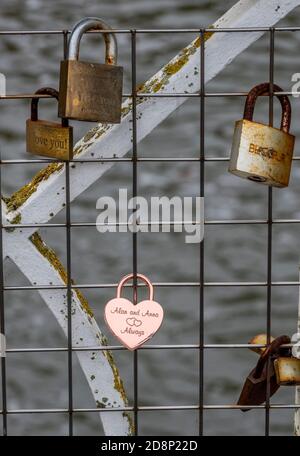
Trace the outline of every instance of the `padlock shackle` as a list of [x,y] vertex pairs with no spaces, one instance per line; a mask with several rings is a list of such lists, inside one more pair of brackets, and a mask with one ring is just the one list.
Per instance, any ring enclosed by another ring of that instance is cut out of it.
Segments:
[[[252,121],[253,117],[254,109],[258,96],[269,95],[270,93],[270,83],[262,83],[252,88],[248,94],[246,99],[243,119]],[[291,106],[288,95],[275,95],[279,100],[281,104],[282,110],[281,126],[280,128],[284,133],[289,133],[291,120]],[[276,92],[281,92],[283,91],[280,87],[273,83],[273,90]]]
[[124,285],[130,280],[134,279],[134,277],[141,280],[142,281],[149,287],[149,300],[153,302],[154,295],[154,291],[153,286],[151,282],[147,277],[142,274],[135,274],[131,273],[123,277],[119,283],[117,289],[117,298],[121,298],[121,292]]
[[[39,89],[35,92],[35,94],[42,95],[48,95],[54,98],[58,101],[59,95],[58,91],[56,89],[48,87],[44,87]],[[31,120],[33,121],[37,121],[38,119],[38,103],[40,98],[38,97],[34,97],[31,101]],[[62,123],[61,121],[62,126],[67,127],[68,127],[68,119],[64,118],[62,118]]]
[[263,372],[265,366],[269,358],[270,357],[278,353],[281,346],[281,345],[285,344],[289,344],[291,341],[289,336],[283,335],[278,337],[274,340],[271,343],[266,349],[261,356],[256,366],[255,371],[253,375],[254,378],[260,378]]
[[[79,52],[80,42],[83,34],[88,31],[95,30],[111,30],[111,27],[100,18],[92,17],[88,17],[83,19],[76,23],[72,30],[69,40],[68,45],[67,60],[79,60]],[[102,33],[105,41],[106,54],[105,52],[105,64],[112,64],[116,65],[117,61],[117,42],[116,37],[114,33]]]

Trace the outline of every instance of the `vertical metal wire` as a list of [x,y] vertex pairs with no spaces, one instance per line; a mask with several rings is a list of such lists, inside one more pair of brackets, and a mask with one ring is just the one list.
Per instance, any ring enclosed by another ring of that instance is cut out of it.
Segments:
[[[137,133],[136,110],[136,34],[136,30],[131,30],[131,76],[132,86],[131,88],[132,94],[132,164],[132,195],[134,199],[137,195]],[[136,349],[133,354],[133,359],[134,399],[134,431],[135,435],[138,435],[138,352]],[[133,270],[133,292],[134,304],[136,304],[137,294],[137,233],[133,232],[132,238]]]
[[[268,210],[267,219],[268,223],[267,228],[267,316],[266,321],[267,343],[271,343],[271,322],[272,300],[272,240],[273,218],[273,194],[272,187],[268,186]],[[273,110],[274,102],[274,41],[275,36],[274,33],[274,28],[270,28],[270,43],[269,45],[270,49],[269,72],[270,91],[269,100],[269,126],[273,127],[273,120],[274,114]],[[267,384],[265,410],[265,436],[269,436],[270,430],[270,371],[271,363],[269,358],[267,361]]]
[[[0,225],[0,288],[0,331],[5,337],[5,320],[4,297],[4,269],[3,246],[3,234],[2,211],[2,165],[1,148],[0,151]],[[3,431],[3,435],[6,436],[8,435],[7,422],[7,409],[6,370],[6,359],[3,355],[1,358],[2,395],[2,411]]]
[[[202,436],[204,428],[203,412],[204,398],[204,279],[205,281],[204,272],[204,238],[200,244],[200,272],[199,303],[200,307],[199,312],[199,329],[200,333],[199,338],[199,435]],[[204,29],[201,29],[200,34],[201,43],[200,48],[200,197],[204,198],[205,184],[205,72],[205,36]]]
[[[70,164],[68,160],[65,163],[66,205],[66,244],[67,266],[67,328],[68,350],[68,405],[69,427],[69,436],[73,436],[73,370],[72,347],[72,283],[71,272],[72,268],[71,249],[71,210],[70,187]],[[63,31],[64,47],[64,58],[66,58],[68,41],[68,31]]]

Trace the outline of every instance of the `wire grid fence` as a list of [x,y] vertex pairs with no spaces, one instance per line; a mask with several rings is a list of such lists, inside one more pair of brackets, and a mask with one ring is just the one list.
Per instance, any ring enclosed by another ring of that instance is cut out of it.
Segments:
[[[68,310],[68,334],[66,347],[40,348],[20,348],[6,349],[6,353],[26,353],[67,352],[68,392],[68,408],[36,409],[8,409],[7,404],[7,394],[6,357],[1,357],[2,397],[2,428],[4,436],[9,435],[7,420],[8,414],[34,414],[57,413],[68,414],[69,436],[73,436],[73,418],[75,413],[99,413],[99,408],[74,408],[72,356],[74,352],[104,350],[126,350],[121,346],[72,347],[72,317],[71,306],[73,289],[104,288],[115,288],[117,283],[81,284],[72,285],[71,254],[71,240],[72,228],[97,225],[89,222],[72,223],[70,193],[70,163],[79,162],[129,162],[132,167],[132,197],[138,196],[138,163],[144,161],[167,162],[195,162],[200,168],[199,196],[205,197],[205,162],[229,162],[229,157],[205,157],[205,98],[210,97],[244,97],[248,94],[244,92],[205,92],[205,43],[204,34],[208,32],[220,33],[265,32],[269,33],[269,80],[270,84],[269,105],[269,125],[273,126],[273,99],[275,95],[292,95],[292,92],[273,92],[274,76],[274,53],[275,34],[284,31],[300,31],[300,27],[282,27],[260,28],[226,28],[212,29],[208,28],[190,29],[150,29],[112,30],[117,34],[128,34],[131,39],[131,93],[123,94],[123,98],[132,97],[132,156],[125,158],[75,159],[65,162],[66,204],[66,223],[26,224],[14,224],[14,228],[64,227],[66,231],[67,282],[65,286],[45,285],[19,286],[4,286],[3,259],[0,264],[0,281],[1,285],[0,302],[0,333],[5,334],[5,307],[4,292],[15,290],[67,289]],[[201,242],[199,248],[200,266],[198,282],[157,282],[152,285],[159,287],[199,287],[199,344],[156,345],[150,344],[133,352],[133,405],[121,408],[107,407],[100,412],[128,411],[133,413],[135,435],[139,434],[139,411],[178,410],[189,410],[198,411],[198,431],[200,436],[204,435],[204,410],[224,410],[248,408],[265,409],[265,436],[270,434],[270,409],[298,409],[300,405],[294,404],[270,404],[270,375],[268,378],[265,404],[260,406],[210,405],[205,403],[204,390],[204,351],[208,349],[233,349],[237,348],[248,349],[250,344],[204,344],[205,329],[204,318],[205,303],[204,293],[205,287],[248,287],[259,286],[267,288],[266,311],[266,331],[269,344],[271,336],[272,286],[299,286],[300,282],[284,282],[272,280],[272,224],[287,224],[300,223],[299,219],[274,219],[272,210],[273,196],[271,187],[267,187],[268,205],[266,219],[240,220],[205,220],[205,225],[226,225],[230,224],[267,225],[267,280],[263,282],[205,282],[205,241]],[[136,38],[139,33],[147,34],[158,33],[193,33],[201,39],[200,54],[200,93],[137,93],[136,74],[137,57],[136,52]],[[146,97],[199,97],[200,122],[199,126],[200,146],[198,157],[189,158],[175,157],[138,157],[136,106],[137,99]],[[199,400],[197,404],[179,406],[175,405],[167,406],[140,406],[139,401],[138,373],[139,357],[139,350],[173,350],[171,349],[199,350]],[[38,36],[61,35],[64,59],[66,59],[69,30],[28,30],[26,31],[0,31],[0,35],[34,35]],[[137,233],[132,233],[132,248],[133,256],[132,269],[134,276],[132,285],[125,285],[133,288],[134,294],[139,286],[136,275],[138,271],[137,250]],[[32,163],[51,163],[58,160],[40,159],[1,160],[1,165],[8,165]],[[9,94],[0,97],[2,99],[30,99],[37,96],[33,94]],[[0,234],[0,256],[3,258],[3,230],[12,226],[2,223],[2,209],[0,204],[1,227]],[[107,32],[102,30],[88,33],[103,33]],[[295,156],[292,160],[300,160],[300,156]],[[41,98],[48,98],[48,95],[38,95]],[[0,187],[1,179],[2,166],[0,166]],[[265,345],[256,345],[257,349]]]

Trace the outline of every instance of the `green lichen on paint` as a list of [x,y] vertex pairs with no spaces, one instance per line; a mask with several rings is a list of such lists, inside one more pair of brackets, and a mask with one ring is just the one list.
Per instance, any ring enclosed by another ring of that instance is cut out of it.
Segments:
[[60,163],[51,163],[50,165],[38,172],[35,176],[30,182],[14,193],[11,197],[7,199],[6,203],[8,212],[14,211],[18,209],[37,189],[40,184],[45,181],[56,172],[60,171],[64,165]]
[[[125,406],[128,406],[128,400],[125,391],[123,382],[120,376],[113,357],[111,352],[108,350],[103,350],[103,354],[106,358],[112,370],[114,378],[114,387],[120,394]],[[129,431],[128,435],[134,435],[134,425],[132,420],[131,415],[126,412],[123,412],[123,417],[127,419],[128,421],[130,431]],[[103,334],[99,334],[98,338],[102,346],[108,346],[108,341],[107,337]]]
[[119,374],[119,372],[116,366],[115,362],[111,353],[109,350],[103,350],[103,354],[107,360],[111,367],[113,373],[114,379],[114,387],[120,394],[123,401],[126,406],[128,405],[128,400],[125,391],[124,387],[123,382]]
[[122,414],[124,418],[127,418],[129,425],[130,432],[126,435],[131,436],[135,434],[135,426],[132,418],[130,414],[126,412],[123,412]]
[[99,129],[99,127],[97,126],[91,129],[86,133],[82,139],[82,142],[86,143],[87,142],[91,140],[97,132]]
[[[177,57],[163,67],[162,71],[161,69],[162,74],[159,78],[155,77],[137,87],[137,91],[141,93],[157,93],[168,84],[170,77],[179,72],[182,68],[189,60],[190,56],[194,54],[200,46],[202,39],[201,37],[197,37],[192,43],[181,51]],[[204,42],[208,40],[212,36],[214,32],[204,32]]]
[[20,224],[21,222],[21,220],[22,218],[20,213],[16,215],[10,223],[13,224]]
[[130,102],[129,101],[128,105],[122,107],[121,112],[121,116],[122,118],[126,117],[126,116],[130,111],[131,113],[132,107],[132,103]]
[[[67,273],[64,267],[59,259],[53,249],[49,248],[44,242],[38,232],[35,232],[30,238],[31,242],[34,244],[37,249],[49,262],[53,267],[59,274],[64,283],[67,284]],[[74,290],[81,305],[83,310],[87,313],[88,316],[93,317],[93,313],[89,305],[87,299],[83,295],[78,289],[74,289]],[[74,284],[73,279],[71,284]]]
[[106,406],[104,403],[98,400],[96,400],[96,407],[99,408],[105,408]]
[[[9,222],[12,224],[20,224],[21,222],[21,214],[17,214],[11,221],[7,220]],[[15,230],[15,228],[11,227],[6,227],[5,230],[7,232],[14,232]]]

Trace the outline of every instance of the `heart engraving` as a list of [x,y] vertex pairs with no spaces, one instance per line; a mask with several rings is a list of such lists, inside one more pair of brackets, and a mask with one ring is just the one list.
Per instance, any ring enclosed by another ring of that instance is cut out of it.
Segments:
[[109,301],[106,305],[104,315],[106,323],[112,332],[120,341],[124,345],[130,350],[134,350],[140,347],[156,333],[161,326],[164,314],[161,305],[153,300],[153,287],[150,281],[143,275],[137,273],[137,277],[148,284],[150,291],[150,299],[139,302],[135,305],[128,299],[120,297],[123,284],[134,277],[132,274],[124,277],[118,286],[117,297]]

